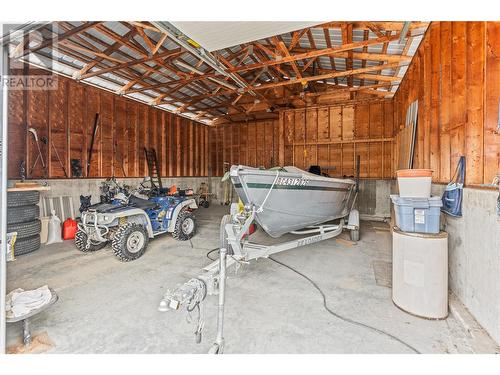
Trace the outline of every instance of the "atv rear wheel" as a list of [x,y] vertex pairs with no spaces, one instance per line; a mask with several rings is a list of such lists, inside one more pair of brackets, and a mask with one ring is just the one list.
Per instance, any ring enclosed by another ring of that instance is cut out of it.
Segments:
[[79,229],[75,235],[75,245],[77,249],[83,252],[94,252],[100,250],[106,246],[107,245],[107,241],[103,242],[93,242],[91,239],[89,247],[87,249],[87,239],[88,239],[87,235],[84,231],[80,230]]
[[188,240],[193,237],[196,232],[197,226],[195,217],[193,213],[186,210],[182,210],[179,214],[176,221],[174,230],[172,234],[173,238],[179,241],[184,241]]
[[141,257],[145,253],[149,240],[148,234],[145,228],[141,225],[134,223],[128,223],[127,225],[120,226],[113,237],[112,244],[112,248],[115,254],[123,262],[135,260]]

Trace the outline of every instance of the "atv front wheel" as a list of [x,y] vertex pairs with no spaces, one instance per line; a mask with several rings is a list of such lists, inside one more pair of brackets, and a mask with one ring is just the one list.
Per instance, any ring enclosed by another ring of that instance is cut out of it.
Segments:
[[145,228],[141,225],[134,223],[128,223],[127,225],[120,226],[113,237],[112,244],[112,248],[115,254],[123,262],[135,260],[141,257],[145,253],[149,240],[148,234]]
[[179,241],[184,241],[188,240],[193,237],[196,232],[197,226],[195,217],[193,213],[189,211],[184,210],[179,213],[176,221],[174,230],[172,234],[173,238]]
[[87,239],[88,239],[87,235],[84,231],[80,230],[79,229],[75,235],[75,239],[74,242],[77,249],[83,252],[92,252],[97,251],[103,248],[107,245],[107,241],[103,242],[93,242],[91,239],[89,247],[87,249]]

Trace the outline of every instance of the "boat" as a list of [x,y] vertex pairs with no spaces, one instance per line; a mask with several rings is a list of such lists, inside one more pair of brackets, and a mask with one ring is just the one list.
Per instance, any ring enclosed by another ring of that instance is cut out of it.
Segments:
[[277,238],[284,234],[345,217],[349,214],[353,202],[355,198],[356,184],[355,180],[332,178],[311,173],[292,166],[280,167],[268,169],[262,169],[239,165],[233,165],[230,169],[229,176],[236,191],[243,204],[252,205],[256,208],[255,221],[272,237]]

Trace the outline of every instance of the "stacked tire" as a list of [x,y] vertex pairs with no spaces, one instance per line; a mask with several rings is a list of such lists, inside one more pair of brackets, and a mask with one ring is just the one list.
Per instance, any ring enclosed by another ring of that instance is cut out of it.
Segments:
[[14,246],[14,253],[15,257],[38,250],[40,247],[40,239],[41,223],[39,219],[39,206],[37,205],[39,201],[39,191],[16,191],[7,193],[7,232],[18,232]]

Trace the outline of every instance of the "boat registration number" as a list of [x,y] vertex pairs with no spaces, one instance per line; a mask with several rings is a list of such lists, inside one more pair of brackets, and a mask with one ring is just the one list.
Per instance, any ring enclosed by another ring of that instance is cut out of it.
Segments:
[[293,186],[304,186],[308,185],[309,181],[309,180],[301,178],[279,177],[276,183],[276,184],[280,185]]

